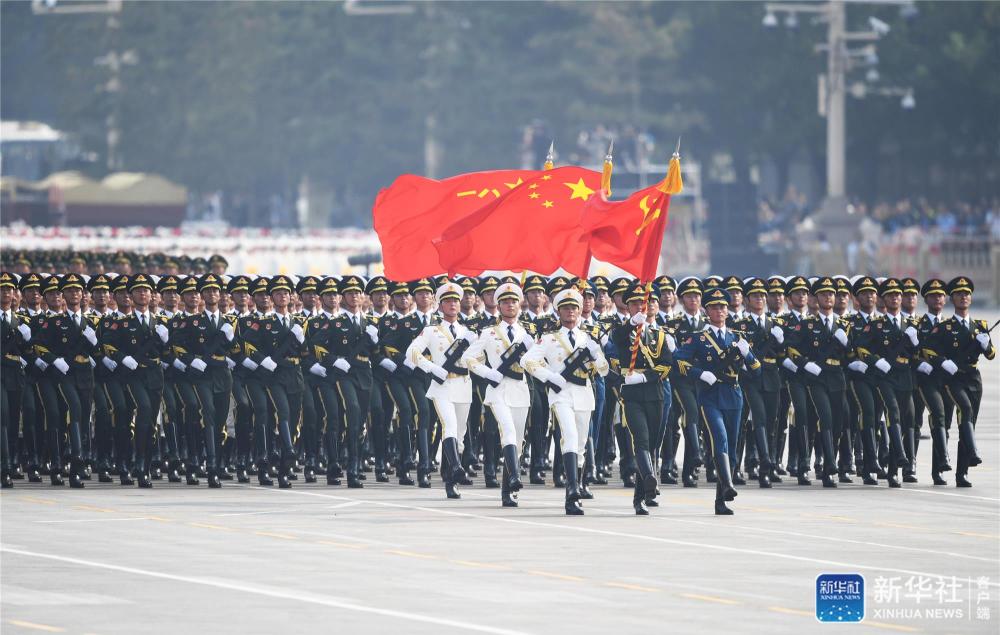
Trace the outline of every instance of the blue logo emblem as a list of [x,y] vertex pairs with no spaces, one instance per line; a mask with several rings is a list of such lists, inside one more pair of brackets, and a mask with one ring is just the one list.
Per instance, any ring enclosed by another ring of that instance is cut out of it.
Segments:
[[818,621],[826,623],[843,623],[860,622],[864,619],[865,603],[864,578],[858,574],[820,574],[816,580],[816,617]]

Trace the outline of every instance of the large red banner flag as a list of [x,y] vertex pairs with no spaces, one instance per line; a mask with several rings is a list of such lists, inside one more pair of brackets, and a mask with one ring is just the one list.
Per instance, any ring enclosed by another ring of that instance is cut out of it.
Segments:
[[444,272],[432,240],[454,222],[496,200],[516,187],[540,174],[541,170],[501,170],[463,174],[441,180],[436,180],[409,174],[399,176],[390,187],[382,190],[376,198],[373,208],[373,224],[381,242],[385,275],[392,280],[405,281],[436,275]]
[[609,201],[603,196],[594,196],[584,207],[581,218],[583,238],[588,241],[593,257],[617,266],[634,275],[641,281],[648,282],[655,277],[667,220],[671,195],[681,192],[682,187],[679,159],[676,155],[671,160],[667,176],[662,182],[634,193],[625,200],[618,202]]
[[575,276],[586,277],[590,259],[587,241],[581,231],[580,216],[585,204],[594,197],[601,186],[601,173],[576,166],[567,166],[544,171],[473,213],[465,216],[446,227],[435,242],[441,269],[451,274],[478,275],[487,270],[531,271],[542,274],[549,274],[561,268]]

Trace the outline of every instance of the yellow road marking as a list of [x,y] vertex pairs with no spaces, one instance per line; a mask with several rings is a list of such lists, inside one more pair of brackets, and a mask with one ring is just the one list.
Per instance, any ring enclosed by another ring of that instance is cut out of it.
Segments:
[[296,540],[299,539],[295,536],[285,534],[277,533],[262,531],[255,531],[254,534],[260,536],[277,538],[287,540]]
[[195,527],[209,529],[224,531],[234,531],[234,529],[222,526],[215,525],[195,522],[189,522],[188,525]]
[[96,507],[88,505],[76,505],[72,508],[87,511],[91,511],[105,513],[117,513],[117,510]]
[[48,632],[58,633],[65,632],[64,628],[57,627],[48,625],[19,620],[12,620],[8,620],[9,623],[21,627]]
[[575,576],[550,572],[535,570],[528,570],[527,573],[533,575],[577,582],[583,582],[587,581],[586,578]]
[[157,516],[150,516],[146,519],[161,522],[174,522],[170,519],[169,519]]
[[55,500],[48,499],[44,499],[28,496],[23,496],[13,499],[16,500],[20,500],[39,504],[52,505],[56,504]]
[[390,554],[403,556],[424,559],[436,559],[437,557],[433,555],[400,550],[390,549],[392,550],[385,550],[385,552]]
[[659,589],[626,583],[616,582],[606,582],[603,586],[632,590],[648,592],[658,592]]
[[809,612],[800,610],[777,606],[768,607],[768,610],[781,613],[810,617],[815,617],[814,613]]
[[739,605],[741,602],[724,598],[692,593],[682,593],[681,596],[689,599],[693,599],[729,605]]
[[348,543],[338,542],[326,540],[317,540],[316,543],[331,546],[353,549],[363,549],[367,547],[367,545],[356,543]]
[[451,563],[474,568],[483,568],[499,570],[511,570],[511,567],[505,565],[463,560],[449,560]]
[[991,534],[986,534],[974,532],[955,531],[956,534],[966,536],[987,538],[995,540],[1000,539],[1000,536],[995,535]]

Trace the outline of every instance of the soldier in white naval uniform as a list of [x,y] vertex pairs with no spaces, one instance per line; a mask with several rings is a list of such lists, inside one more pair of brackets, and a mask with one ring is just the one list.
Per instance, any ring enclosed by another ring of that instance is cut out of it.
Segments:
[[[538,343],[522,358],[522,366],[537,379],[547,384],[549,404],[559,425],[564,464],[566,469],[566,494],[565,509],[567,515],[582,515],[583,511],[579,503],[581,495],[578,478],[579,458],[585,451],[592,412],[595,406],[594,394],[590,379],[590,370],[603,376],[607,374],[609,367],[600,345],[585,332],[577,328],[583,296],[575,289],[569,288],[558,293],[554,299],[561,325],[558,330],[541,336]],[[578,349],[584,349],[590,360],[564,377],[563,372],[570,357]]]
[[451,282],[446,282],[437,288],[436,295],[442,320],[437,324],[427,326],[411,343],[407,350],[405,364],[412,369],[418,367],[433,378],[426,394],[436,411],[443,428],[442,459],[442,477],[445,483],[448,498],[461,498],[456,485],[469,483],[461,464],[460,458],[472,397],[472,381],[459,356],[448,370],[448,352],[457,341],[464,338],[466,347],[476,341],[476,335],[458,322],[459,306],[463,291],[460,286]]
[[[523,292],[516,284],[504,283],[497,287],[494,296],[498,304],[501,319],[498,324],[483,329],[478,339],[463,355],[464,364],[474,373],[491,383],[486,389],[483,401],[494,415],[499,426],[504,463],[501,491],[503,507],[517,507],[517,492],[522,488],[517,461],[518,451],[523,442],[526,419],[530,409],[530,393],[523,369],[518,363],[522,355],[535,345],[534,334],[528,332],[518,319]],[[504,353],[517,355],[515,361],[504,364]],[[533,324],[528,323],[529,327],[533,330]]]

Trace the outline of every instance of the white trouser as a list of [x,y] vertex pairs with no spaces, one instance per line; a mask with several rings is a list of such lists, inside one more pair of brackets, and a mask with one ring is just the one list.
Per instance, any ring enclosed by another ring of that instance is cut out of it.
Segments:
[[523,441],[527,415],[530,411],[530,407],[514,407],[503,405],[492,405],[488,405],[497,421],[500,433],[501,446],[514,445],[520,450]]
[[457,403],[439,398],[430,398],[437,413],[443,429],[443,438],[457,438],[459,454],[464,450],[464,439],[468,425],[468,417],[471,403]]
[[551,406],[559,426],[561,437],[561,450],[563,454],[571,452],[578,454],[578,459],[584,455],[588,438],[592,410],[574,410],[571,403],[558,403]]

